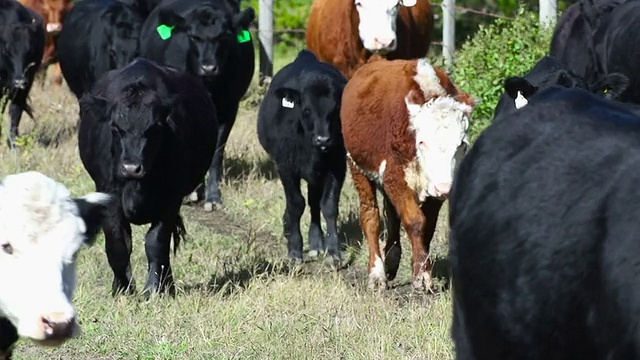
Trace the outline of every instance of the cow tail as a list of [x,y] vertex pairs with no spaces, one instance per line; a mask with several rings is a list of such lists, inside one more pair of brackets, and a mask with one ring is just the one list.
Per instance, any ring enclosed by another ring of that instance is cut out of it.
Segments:
[[177,250],[179,247],[181,241],[186,241],[186,237],[187,233],[182,216],[178,213],[176,224],[172,233],[174,246],[174,255],[176,254]]

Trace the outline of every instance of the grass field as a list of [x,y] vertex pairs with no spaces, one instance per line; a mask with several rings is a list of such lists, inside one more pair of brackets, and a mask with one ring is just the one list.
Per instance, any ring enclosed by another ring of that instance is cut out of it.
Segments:
[[[351,245],[347,253],[354,260],[350,267],[336,272],[326,269],[319,263],[305,263],[301,269],[291,270],[285,264],[286,242],[282,236],[281,220],[285,205],[283,189],[257,139],[256,126],[258,91],[254,88],[241,110],[227,146],[223,192],[225,210],[206,214],[200,206],[182,206],[189,238],[172,260],[178,291],[176,298],[156,298],[146,302],[135,296],[113,298],[110,294],[112,274],[107,262],[102,234],[95,246],[84,250],[78,258],[79,282],[75,300],[83,332],[81,336],[57,349],[41,349],[24,340],[18,344],[14,359],[452,359],[453,349],[449,334],[451,314],[449,291],[432,294],[414,293],[410,287],[410,245],[404,237],[404,255],[398,278],[389,290],[373,293],[367,289],[367,245],[363,242],[358,220],[358,198],[350,178],[345,183],[341,199],[339,224],[343,240]],[[4,142],[8,129],[8,118],[4,117],[0,159],[0,176],[19,171],[37,170],[66,184],[77,197],[95,189],[79,159],[75,129],[78,116],[76,100],[66,88],[59,90],[35,84],[31,98],[36,115],[35,123],[25,115],[22,120],[23,148],[17,155],[9,151]],[[146,269],[143,242],[145,227],[134,227],[133,268],[138,285],[144,284]],[[432,246],[434,255],[446,259],[446,205],[440,215],[438,230]],[[303,220],[305,243],[309,216],[307,207]],[[446,283],[446,271],[440,271],[439,284]],[[288,59],[281,59],[275,68],[280,68]]]

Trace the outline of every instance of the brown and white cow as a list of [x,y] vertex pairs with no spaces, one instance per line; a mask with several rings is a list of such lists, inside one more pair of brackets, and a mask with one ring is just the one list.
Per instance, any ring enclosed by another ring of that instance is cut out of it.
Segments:
[[61,30],[64,19],[73,6],[73,0],[17,0],[22,4],[32,9],[43,17],[45,21],[46,33],[46,39],[44,55],[42,60],[41,69],[46,76],[46,71],[49,65],[54,65],[53,83],[59,87],[62,83],[63,78],[59,64],[56,59],[56,53],[55,38]]
[[[475,99],[455,86],[442,69],[432,67],[425,59],[388,61],[383,59],[366,64],[356,71],[344,89],[341,112],[342,127],[350,171],[360,197],[360,222],[369,246],[369,288],[385,287],[388,280],[394,280],[400,263],[401,251],[399,229],[402,224],[412,245],[413,287],[417,289],[431,288],[431,263],[429,259],[429,246],[434,233],[439,211],[449,192],[455,168],[466,152],[468,145],[467,134],[470,116],[475,106]],[[383,192],[388,235],[383,257],[379,247],[380,216],[376,199],[376,189]]]
[[433,15],[430,2],[426,0],[314,0],[312,5],[306,33],[307,48],[316,54],[320,60],[334,65],[349,79],[356,69],[366,63],[372,53],[378,53],[389,59],[412,59],[421,58],[427,55],[433,30]]

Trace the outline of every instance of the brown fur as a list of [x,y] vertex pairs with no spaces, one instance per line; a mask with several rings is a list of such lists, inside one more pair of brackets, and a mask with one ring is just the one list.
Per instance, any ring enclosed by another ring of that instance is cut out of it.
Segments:
[[[358,30],[359,17],[352,0],[314,0],[312,5],[306,33],[307,48],[316,54],[320,60],[334,65],[349,79],[358,68],[366,63],[371,54],[365,50],[359,37]],[[409,8],[401,6],[396,24],[397,40],[398,44],[396,50],[386,54],[385,59],[414,59],[426,56],[430,45],[433,28],[433,14],[430,2],[426,0],[418,0],[416,5]]]
[[[45,28],[48,23],[58,23],[62,24],[66,15],[73,6],[73,0],[18,0],[21,4],[30,8],[43,17]],[[41,71],[46,72],[49,65],[54,65],[53,83],[59,87],[62,83],[63,78],[59,65],[55,59],[56,51],[54,37],[58,34],[52,33],[47,33],[46,38],[45,49],[41,67]]]
[[[370,248],[369,267],[373,269],[376,256],[383,258],[388,279],[392,280],[397,272],[400,256],[399,223],[403,224],[412,246],[414,286],[420,289],[423,285],[430,286],[431,263],[428,259],[430,243],[434,232],[439,210],[443,201],[435,198],[428,198],[422,203],[407,184],[405,170],[415,163],[416,155],[415,136],[409,128],[409,115],[404,99],[408,94],[414,103],[425,103],[430,99],[413,79],[416,74],[417,60],[380,60],[365,64],[356,71],[344,90],[341,111],[342,130],[346,147],[350,155],[349,167],[360,198],[360,222]],[[376,185],[361,170],[378,174],[382,161],[387,161],[383,179],[383,191],[385,195],[385,209],[388,219],[389,236],[384,250],[385,257],[381,256],[379,245],[380,221],[378,206],[376,202]],[[435,68],[436,73],[447,94],[470,105],[474,105],[474,98],[456,88],[443,70]]]

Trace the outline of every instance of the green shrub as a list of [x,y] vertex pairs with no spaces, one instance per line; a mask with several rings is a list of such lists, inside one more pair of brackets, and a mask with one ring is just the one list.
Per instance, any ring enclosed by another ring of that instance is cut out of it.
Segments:
[[486,26],[481,26],[475,35],[463,44],[460,50],[456,52],[456,60],[453,71],[453,78],[457,85],[481,101],[474,111],[470,134],[471,141],[475,140],[480,133],[490,124],[493,118],[493,112],[501,95],[504,91],[503,81],[510,76],[522,76],[528,72],[540,58],[547,54],[552,34],[552,29],[540,28],[538,24],[538,15],[520,8],[515,20],[508,20],[498,19],[493,24]]
[[[274,27],[275,33],[274,39],[276,46],[276,50],[281,52],[293,48],[298,50],[304,47],[305,41],[305,34],[302,30],[306,29],[306,25],[310,12],[312,0],[274,0]],[[244,3],[254,8],[258,18],[259,6],[259,0],[249,0]]]

